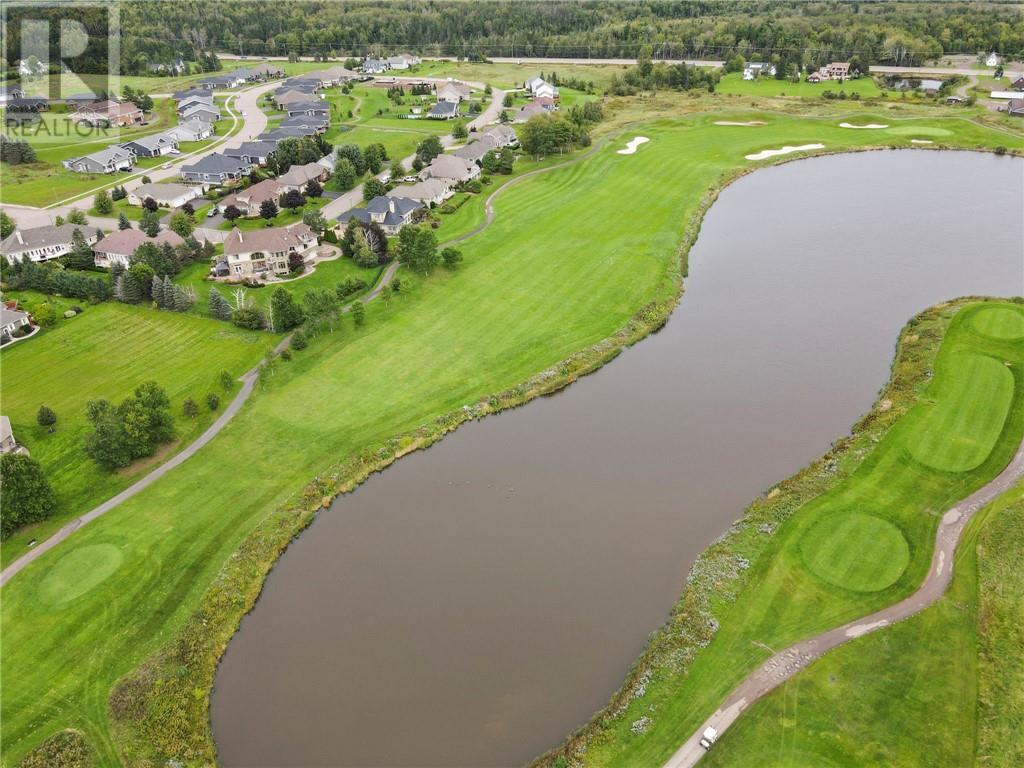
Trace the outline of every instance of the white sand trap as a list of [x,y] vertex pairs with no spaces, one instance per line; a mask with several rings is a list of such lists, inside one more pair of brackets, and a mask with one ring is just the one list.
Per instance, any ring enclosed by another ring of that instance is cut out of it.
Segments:
[[839,127],[853,129],[884,129],[890,126],[886,124],[873,124],[857,125],[845,122],[839,124]]
[[789,154],[796,152],[820,149],[824,149],[825,145],[820,143],[809,144],[796,146],[785,146],[781,148],[764,150],[758,153],[746,155],[746,159],[751,160],[761,160],[776,156]]
[[637,136],[629,141],[625,149],[618,150],[617,153],[621,155],[630,155],[635,154],[639,146],[650,141],[649,138],[642,136]]
[[715,121],[714,125],[723,126],[741,126],[745,127],[754,126],[761,126],[767,124],[763,121],[749,121],[745,122],[729,121]]
[[929,140],[911,139],[910,142],[914,144],[925,144],[923,145],[933,144],[933,141]]

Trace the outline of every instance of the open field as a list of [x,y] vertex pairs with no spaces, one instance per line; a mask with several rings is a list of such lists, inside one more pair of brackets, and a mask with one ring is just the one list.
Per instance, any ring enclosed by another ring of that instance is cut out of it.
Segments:
[[857,94],[862,97],[878,96],[882,92],[871,77],[863,77],[842,82],[826,81],[819,83],[810,83],[803,79],[798,83],[766,77],[762,77],[751,81],[743,80],[742,73],[735,72],[723,75],[716,90],[724,94],[732,94],[766,96],[781,96],[805,98],[821,98],[823,93],[827,90],[837,94],[842,90],[848,95]]
[[[752,563],[734,600],[718,598],[712,610],[721,627],[683,675],[654,674],[643,699],[633,702],[607,738],[588,749],[588,765],[661,765],[745,675],[777,649],[897,601],[917,588],[929,566],[937,519],[946,508],[999,473],[1015,452],[1024,434],[1024,341],[1008,341],[975,333],[975,321],[994,311],[1024,314],[1024,307],[1009,303],[976,303],[959,310],[951,320],[923,323],[902,341],[896,370],[905,383],[884,397],[900,399],[884,417],[877,411],[851,447],[834,458],[837,480],[822,493],[797,506],[782,495],[775,504],[790,509],[773,538],[740,549]],[[970,619],[961,631],[945,628],[963,617],[956,594],[922,616],[830,653],[803,675],[777,691],[753,710],[764,714],[740,720],[708,757],[710,765],[961,765],[965,748],[973,756],[974,741],[963,742],[963,730],[974,731],[974,678],[962,679],[961,670],[975,664],[974,625]],[[948,462],[949,448],[975,432],[970,421],[1002,426],[980,451],[957,471],[931,468]],[[983,366],[963,363],[970,356],[992,361],[1010,379],[1009,399],[988,397],[985,387],[990,374]],[[945,646],[945,654],[917,653],[908,667],[899,654],[916,647],[913,622],[937,622],[930,638],[931,647]],[[645,714],[655,721],[642,737],[629,732],[629,724]],[[876,728],[844,728],[844,716],[856,720],[872,716]],[[937,344],[943,321],[949,323],[935,361],[921,344]],[[953,733],[933,737],[937,717],[957,725]],[[939,410],[956,409],[966,418],[934,418]],[[958,590],[975,583],[958,575]],[[920,718],[906,714],[919,707]],[[894,425],[879,428],[890,417]],[[901,693],[912,682],[912,694]]]
[[1024,541],[1024,486],[1017,486],[973,519],[959,547],[953,583],[939,603],[909,620],[836,649],[754,706],[706,757],[708,766],[857,765],[927,766],[977,764],[1008,768],[1024,761],[1024,737],[1019,726],[1024,713],[1021,689],[1024,647],[1019,618],[1024,601],[1024,583],[1018,565]]
[[594,83],[596,88],[600,91],[609,84],[613,75],[623,73],[628,67],[620,65],[553,64],[549,65],[502,63],[480,63],[437,61],[425,61],[415,70],[415,74],[435,77],[448,76],[471,81],[485,82],[504,89],[521,88],[526,80],[539,75],[544,72],[547,77],[553,71],[563,78],[577,78]]
[[[271,335],[244,331],[213,320],[110,302],[85,308],[84,313],[3,351],[2,395],[5,415],[10,417],[15,434],[42,465],[58,497],[58,510],[52,518],[21,530],[2,544],[2,560],[5,565],[23,552],[30,538],[44,538],[69,518],[85,512],[125,488],[154,465],[151,461],[112,474],[97,468],[84,452],[83,442],[89,428],[84,411],[88,400],[104,398],[117,403],[143,381],[154,380],[166,389],[172,405],[178,437],[171,452],[160,453],[168,459],[175,449],[192,441],[214,418],[203,403],[207,392],[217,391],[225,405],[230,394],[222,391],[216,379],[225,368],[237,377],[265,355]],[[54,435],[35,424],[36,411],[44,403],[56,412],[59,420]],[[181,416],[181,404],[187,396],[202,404],[200,416],[191,421]]]
[[[609,337],[654,300],[670,307],[679,285],[677,250],[686,220],[700,208],[708,190],[737,170],[755,167],[743,156],[767,148],[818,141],[831,150],[893,143],[910,147],[909,138],[839,128],[840,114],[822,120],[742,111],[657,120],[641,127],[650,142],[628,157],[616,153],[637,130],[612,138],[585,161],[523,181],[496,200],[496,221],[462,246],[466,259],[458,270],[418,279],[402,273],[402,293],[388,304],[371,302],[363,329],[350,323],[268,371],[259,390],[232,423],[194,458],[27,568],[4,588],[2,618],[4,634],[3,758],[12,763],[60,727],[82,728],[106,765],[116,763],[116,747],[108,719],[108,696],[113,684],[174,637],[239,544],[263,521],[294,526],[296,515],[273,512],[299,503],[296,493],[315,474],[330,488],[329,468],[357,454],[370,455],[391,437],[431,425],[437,417],[511,388],[582,349]],[[161,744],[204,760],[209,754],[206,708],[210,656],[258,588],[260,568],[251,569],[249,583],[209,617],[214,638],[197,640],[202,656],[167,685],[188,685],[188,696],[163,698]],[[804,597],[831,594],[831,588],[805,576],[776,629],[777,635],[803,629],[810,620],[830,623],[838,614],[889,599],[920,573],[923,551],[910,545],[910,564],[893,587],[857,595],[829,611],[814,610]],[[675,715],[646,736],[654,751],[623,753],[622,760],[651,764],[645,757],[675,748],[675,738],[695,716],[689,700],[663,688],[661,699]],[[961,120],[930,119],[921,123],[951,131],[945,142],[965,146],[1024,143]],[[69,584],[95,570],[109,575],[57,609],[37,599],[50,572]],[[896,512],[905,537],[913,545],[931,530],[931,522],[902,507]],[[762,655],[740,639],[738,658],[725,656],[735,675]],[[767,121],[757,129],[730,129],[713,124],[720,118]],[[976,482],[999,456],[995,455],[959,485]],[[938,500],[955,491],[937,479],[930,489]],[[631,208],[628,226],[622,215],[623,201],[648,200],[649,204]],[[764,588],[776,589],[785,572],[765,573]],[[804,575],[802,561],[790,558],[781,566]],[[387,447],[389,457],[413,443],[410,438]],[[713,701],[722,687],[709,686],[702,701]],[[651,198],[652,187],[668,192]]]

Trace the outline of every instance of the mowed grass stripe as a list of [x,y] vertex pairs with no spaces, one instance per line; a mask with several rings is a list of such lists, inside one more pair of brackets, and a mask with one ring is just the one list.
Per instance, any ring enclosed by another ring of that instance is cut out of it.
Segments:
[[[671,294],[680,233],[711,185],[735,167],[750,167],[742,156],[753,148],[801,142],[813,134],[835,147],[869,145],[868,132],[843,130],[796,118],[773,118],[773,125],[755,134],[713,126],[703,116],[648,124],[635,131],[652,139],[633,156],[619,156],[609,144],[582,163],[525,180],[498,197],[493,225],[461,246],[466,258],[459,270],[421,279],[403,274],[402,293],[389,304],[370,303],[365,328],[344,330],[321,339],[265,376],[266,383],[233,422],[194,458],[132,500],[87,527],[5,586],[2,605],[3,759],[12,762],[59,727],[81,726],[101,751],[101,764],[116,764],[106,725],[106,697],[113,684],[172,636],[239,541],[271,510],[283,504],[314,475],[380,441],[433,420],[437,415],[514,386],[570,354],[613,333],[649,300]],[[34,598],[46,571],[75,548],[113,542],[125,556],[115,574],[56,612]],[[993,133],[967,123],[948,121],[966,146],[993,141]],[[40,647],[60,648],[59,662],[36,653]],[[795,616],[786,618],[786,630],[802,616],[799,600]]]

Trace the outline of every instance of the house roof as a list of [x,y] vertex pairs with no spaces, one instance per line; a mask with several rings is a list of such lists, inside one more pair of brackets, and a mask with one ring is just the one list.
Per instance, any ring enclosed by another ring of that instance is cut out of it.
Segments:
[[286,127],[282,126],[270,131],[258,135],[257,140],[278,142],[283,139],[288,138],[300,138],[313,135],[316,131],[314,127],[304,128],[296,126],[292,126]]
[[122,147],[132,144],[138,145],[150,150],[155,150],[167,145],[176,143],[174,137],[168,135],[168,132],[157,134],[153,134],[136,138],[122,144]]
[[266,157],[276,150],[276,143],[269,141],[257,141],[243,142],[238,148],[227,148],[221,151],[228,157]]
[[120,102],[107,100],[98,103],[83,105],[79,107],[79,111],[84,112],[100,113],[112,117],[130,114],[141,111],[133,102]]
[[308,102],[310,99],[310,93],[292,88],[290,88],[279,93],[275,93],[274,100],[279,104],[287,106],[288,105]]
[[354,218],[368,224],[372,219],[371,214],[379,215],[383,214],[382,224],[386,227],[397,227],[402,225],[409,214],[416,210],[424,207],[422,203],[415,200],[388,195],[390,196],[379,196],[372,199],[365,208],[354,208],[340,214],[337,219],[341,223],[345,223]]
[[182,111],[182,118],[189,119],[201,114],[206,114],[220,118],[220,113],[217,107],[210,105],[197,104],[189,107]]
[[77,159],[88,159],[103,165],[113,161],[131,158],[131,153],[120,146],[113,145],[102,150],[83,156]]
[[548,111],[542,104],[534,103],[530,103],[521,107],[517,114],[516,121],[524,122],[534,116],[548,113]]
[[251,166],[235,157],[229,157],[219,153],[212,153],[190,164],[182,166],[181,172],[204,173],[246,173]]
[[495,137],[486,133],[472,135],[466,145],[455,150],[453,154],[458,157],[473,161],[477,161],[490,151],[498,149],[499,142]]
[[468,98],[471,92],[470,86],[458,81],[449,81],[436,88],[436,94],[439,99],[444,95],[456,95],[460,98]]
[[1024,111],[1024,99],[1020,98],[1015,99],[1011,99],[1008,104],[1008,112]]
[[190,97],[199,96],[208,96],[210,92],[206,89],[195,88],[176,92],[172,96],[175,101],[181,101]]
[[127,256],[133,255],[139,247],[146,243],[153,243],[159,245],[166,243],[175,247],[184,243],[184,239],[173,231],[167,229],[163,230],[154,238],[149,237],[141,230],[130,228],[112,232],[93,246],[94,251],[101,253],[109,253]]
[[422,181],[406,186],[405,185],[396,187],[386,193],[390,197],[402,197],[415,200],[432,200],[439,197],[443,197],[448,190],[444,183],[436,179],[429,178]]
[[441,101],[432,106],[428,113],[429,116],[440,116],[445,117],[458,114],[458,106],[455,102]]
[[278,127],[285,128],[319,128],[329,126],[329,116],[317,114],[318,115],[296,115],[287,118],[280,123]]
[[481,133],[491,136],[498,140],[499,143],[503,143],[509,140],[515,141],[519,139],[514,129],[507,125],[496,125],[488,128]]
[[193,118],[182,123],[168,130],[165,134],[175,136],[184,135],[185,133],[194,134],[199,134],[211,131],[212,127],[210,123],[197,118]]
[[296,186],[303,186],[311,180],[319,178],[323,173],[323,166],[316,162],[303,165],[292,165],[288,171],[278,177],[278,181],[283,185]]
[[276,202],[281,192],[281,185],[276,179],[268,179],[252,185],[231,195],[220,202],[225,208],[229,205],[237,205],[241,202],[250,209],[257,208],[265,201],[272,200]]
[[329,110],[327,103],[320,99],[297,102],[289,102],[286,106],[286,111],[307,111],[328,112]]
[[452,155],[443,154],[434,158],[428,169],[430,176],[437,178],[443,178],[462,179],[468,177],[476,167],[474,163],[463,158]]
[[58,226],[50,225],[27,229],[17,229],[0,243],[0,253],[5,254],[19,253],[25,251],[48,246],[67,244],[72,243],[72,236],[75,230],[80,230],[83,236],[87,239],[96,231],[82,225],[65,224]]
[[300,248],[313,237],[312,232],[306,224],[299,224],[286,228],[262,228],[250,230],[232,229],[224,241],[224,255],[229,255],[253,253],[258,251],[275,252],[287,251],[293,248]]
[[157,202],[162,202],[169,203],[183,194],[191,192],[196,188],[178,183],[148,183],[131,190],[131,194],[141,199],[150,198]]

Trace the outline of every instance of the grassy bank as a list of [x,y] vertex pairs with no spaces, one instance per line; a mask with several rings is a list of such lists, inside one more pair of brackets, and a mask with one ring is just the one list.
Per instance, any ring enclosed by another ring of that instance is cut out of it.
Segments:
[[[559,752],[540,762],[550,763],[560,756],[582,756],[586,765],[661,765],[744,676],[778,648],[889,604],[917,589],[930,561],[935,527],[943,510],[998,473],[1014,453],[1024,433],[1024,382],[1019,367],[1024,361],[1024,334],[1014,340],[990,331],[1024,322],[1024,308],[1011,303],[959,303],[930,310],[912,321],[902,333],[891,380],[871,412],[830,453],[752,504],[742,520],[695,564],[670,623],[654,638],[626,685],[607,710]],[[969,620],[958,634],[948,627],[951,609],[929,612],[936,623],[931,648],[947,644],[943,660],[955,659],[952,673],[938,674],[944,665],[924,649],[914,665],[878,664],[884,649],[894,659],[917,642],[901,628],[882,632],[834,652],[759,705],[708,756],[712,764],[788,765],[962,764],[963,732],[974,730],[973,678],[950,687],[948,677],[974,661],[974,627]],[[912,678],[921,687],[919,705],[935,715],[914,719],[906,698],[885,699]],[[857,713],[875,712],[875,730],[842,727]],[[927,737],[940,715],[952,722],[949,735]],[[810,674],[819,682],[817,699],[800,685]],[[875,689],[863,681],[873,676],[880,683]],[[635,694],[641,678],[645,693]]]
[[[69,519],[83,513],[122,490],[199,435],[216,417],[204,405],[207,392],[217,392],[225,405],[240,385],[236,383],[231,392],[225,392],[218,383],[219,372],[226,369],[236,378],[262,358],[273,343],[269,334],[246,331],[209,319],[111,302],[88,307],[75,318],[59,321],[54,328],[4,350],[2,386],[4,413],[10,418],[15,435],[41,464],[58,498],[58,511],[46,521],[25,527],[3,542],[0,552],[4,566],[24,552],[30,539],[43,539]],[[167,391],[175,418],[176,440],[154,460],[142,461],[117,472],[102,471],[86,456],[83,445],[89,429],[85,404],[91,399],[123,400],[138,384],[153,379]],[[53,434],[36,424],[36,412],[44,404],[56,411],[59,421]],[[202,404],[199,416],[190,420],[181,415],[182,402],[189,397]]]
[[958,549],[954,579],[947,593],[937,604],[914,618],[836,649],[753,707],[708,755],[709,766],[820,765],[855,765],[878,764],[898,766],[966,765],[1017,766],[1024,760],[1022,729],[1021,673],[1024,657],[1020,621],[1024,584],[1018,565],[1024,541],[1024,486],[1019,486],[989,506],[972,521]]
[[[585,161],[525,180],[497,199],[495,222],[465,243],[462,267],[424,279],[403,276],[403,292],[388,304],[371,303],[364,328],[344,327],[268,370],[257,393],[229,426],[189,462],[43,557],[5,587],[2,611],[4,646],[3,757],[12,763],[57,729],[81,728],[105,765],[118,762],[118,752],[172,756],[201,763],[211,757],[206,698],[216,661],[277,555],[327,497],[355,486],[366,474],[439,437],[465,420],[516,404],[566,385],[663,323],[680,291],[679,244],[688,245],[719,186],[755,165],[743,157],[763,148],[819,140],[832,150],[889,143],[874,132],[845,130],[821,120],[769,115],[770,125],[753,130],[715,126],[720,114],[645,123],[641,133],[652,140],[632,156],[615,153],[632,133],[610,142]],[[118,565],[59,608],[40,599],[50,572],[70,581],[118,558]],[[966,146],[990,146],[994,135],[971,123],[934,120],[950,130],[949,142]],[[112,734],[107,705],[112,686],[139,666],[114,699],[120,736]],[[652,187],[668,191],[652,198]]]

